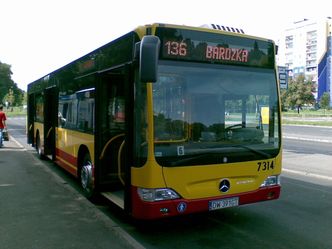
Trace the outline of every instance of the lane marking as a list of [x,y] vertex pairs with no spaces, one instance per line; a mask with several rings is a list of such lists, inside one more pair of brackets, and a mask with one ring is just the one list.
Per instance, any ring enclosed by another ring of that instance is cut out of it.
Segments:
[[332,181],[332,177],[331,176],[327,176],[313,173],[301,171],[289,169],[283,168],[282,171],[287,173],[291,173],[303,176],[313,177],[315,178],[327,180]]
[[14,186],[14,184],[0,184],[0,187],[3,187]]
[[10,134],[9,139],[9,141],[14,143],[18,146],[17,147],[9,146],[8,147],[4,145],[5,146],[1,148],[0,151],[27,151],[27,148],[26,148],[18,141],[12,136]]
[[3,147],[0,149],[0,153],[2,151],[27,151],[27,149],[25,148],[17,148],[9,147],[5,148],[7,147]]
[[19,148],[24,148],[24,146],[12,136],[10,134],[9,139],[11,140],[18,145]]
[[284,124],[281,126],[289,126],[302,127],[306,127],[317,128],[321,128],[332,129],[332,126],[324,126],[320,125],[322,126],[316,125],[304,125],[288,124]]
[[317,142],[328,143],[332,143],[332,140],[322,139],[311,138],[307,138],[292,136],[283,136],[284,139],[288,139],[299,140],[304,141]]

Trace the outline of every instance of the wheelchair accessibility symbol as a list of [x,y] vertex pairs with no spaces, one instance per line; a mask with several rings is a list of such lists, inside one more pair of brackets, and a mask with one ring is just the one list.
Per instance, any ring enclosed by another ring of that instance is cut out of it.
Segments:
[[185,212],[185,211],[187,207],[186,203],[182,202],[180,202],[177,207],[178,212],[181,213]]

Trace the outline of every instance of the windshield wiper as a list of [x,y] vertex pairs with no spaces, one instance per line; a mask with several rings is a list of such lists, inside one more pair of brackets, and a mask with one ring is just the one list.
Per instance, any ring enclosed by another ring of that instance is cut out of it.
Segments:
[[[173,161],[170,163],[172,167],[173,166],[186,165],[194,162],[194,163],[199,160],[205,160],[209,161],[210,160],[214,157],[216,156],[219,157],[218,153],[222,153],[221,152],[220,150],[217,154],[216,151],[214,151],[212,152],[202,153],[190,155],[186,155],[186,157],[185,158],[181,158],[175,161]],[[271,155],[262,151],[254,149],[245,145],[238,144],[236,145],[228,145],[228,146],[223,148],[223,149],[232,148],[241,148],[260,156],[264,158],[265,159],[267,159],[271,157]],[[232,151],[227,151],[230,152]]]
[[245,145],[238,144],[236,145],[230,145],[230,147],[241,148],[247,149],[249,151],[254,153],[255,154],[262,156],[266,159],[270,158],[271,156],[271,155],[262,151],[258,150],[256,150],[250,147]]
[[210,158],[212,154],[215,154],[213,153],[204,153],[206,154],[201,154],[195,155],[185,158],[181,159],[171,162],[171,165],[174,166],[184,165],[193,162],[191,161],[195,162],[197,160],[205,158]]

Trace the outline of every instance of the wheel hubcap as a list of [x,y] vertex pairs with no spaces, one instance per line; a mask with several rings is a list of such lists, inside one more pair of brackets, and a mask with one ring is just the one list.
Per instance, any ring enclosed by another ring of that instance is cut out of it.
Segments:
[[86,189],[86,190],[91,188],[91,186],[92,180],[91,182],[92,176],[92,166],[90,162],[86,162],[85,165],[82,166],[81,175],[81,183],[83,188]]

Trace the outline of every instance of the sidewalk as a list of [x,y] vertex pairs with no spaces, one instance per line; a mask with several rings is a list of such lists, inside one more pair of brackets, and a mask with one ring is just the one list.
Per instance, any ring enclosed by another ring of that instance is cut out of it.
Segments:
[[142,248],[139,243],[135,240],[108,217],[104,214],[51,170],[30,151],[18,144],[11,138],[11,142],[5,142],[4,147],[0,149],[0,218],[1,222],[0,231],[0,237],[1,249],[93,249],[111,249]]
[[298,125],[313,125],[317,126],[321,125],[325,127],[331,127],[332,129],[332,117],[328,116],[324,117],[316,116],[317,117],[313,116],[302,114],[301,115],[295,116],[291,116],[283,115],[282,118],[284,124],[291,125],[291,124]]

